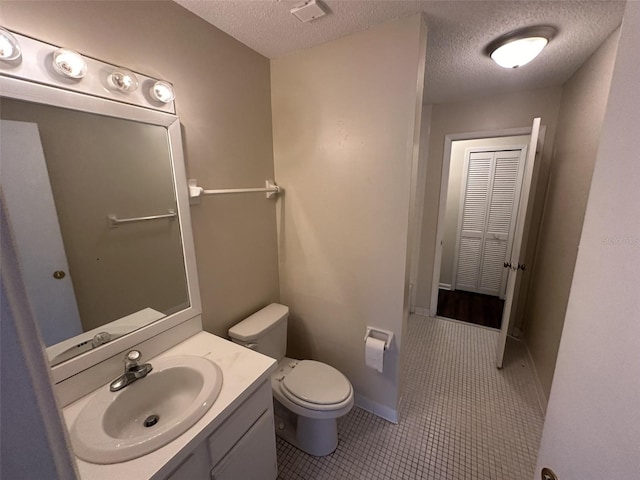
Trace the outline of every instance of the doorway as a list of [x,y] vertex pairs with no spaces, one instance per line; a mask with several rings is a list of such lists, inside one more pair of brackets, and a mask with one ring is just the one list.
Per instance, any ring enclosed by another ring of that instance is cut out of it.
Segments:
[[530,139],[531,128],[523,128],[489,132],[452,134],[446,136],[441,185],[436,254],[434,268],[432,303],[437,316],[448,318],[500,330],[503,314],[507,274],[504,266],[510,257],[527,147]]

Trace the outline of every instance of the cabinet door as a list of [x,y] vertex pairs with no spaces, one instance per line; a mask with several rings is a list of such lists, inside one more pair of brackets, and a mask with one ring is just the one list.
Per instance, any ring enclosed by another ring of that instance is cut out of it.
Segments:
[[201,445],[194,450],[194,452],[185,459],[182,464],[171,473],[167,478],[167,480],[206,480],[210,467],[210,460],[208,451],[205,445]]
[[277,476],[277,467],[274,428],[271,412],[267,411],[261,416],[223,459],[211,471],[211,480],[275,480]]

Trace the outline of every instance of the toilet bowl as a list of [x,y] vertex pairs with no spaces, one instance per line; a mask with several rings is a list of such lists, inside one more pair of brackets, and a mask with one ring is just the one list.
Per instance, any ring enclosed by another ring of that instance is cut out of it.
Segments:
[[271,377],[276,429],[276,434],[298,448],[314,456],[323,456],[332,453],[338,445],[337,418],[346,415],[353,407],[353,389],[348,379],[336,369],[321,362],[310,360],[298,360],[285,357],[288,307],[278,304],[271,304],[229,329],[229,335],[234,342],[274,358],[278,361],[278,367]]

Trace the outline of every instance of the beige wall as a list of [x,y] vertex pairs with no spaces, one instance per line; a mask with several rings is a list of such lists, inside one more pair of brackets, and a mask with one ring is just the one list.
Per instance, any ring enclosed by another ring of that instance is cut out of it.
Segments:
[[[546,184],[545,179],[551,154],[556,122],[561,94],[561,86],[536,90],[483,98],[465,102],[434,105],[432,110],[431,127],[423,215],[419,273],[416,306],[430,309],[437,224],[445,137],[447,134],[491,131],[503,129],[530,127],[534,117],[540,116],[547,128],[540,174],[537,186],[533,224],[537,225],[537,219],[542,208],[542,201]],[[527,258],[533,259],[533,242],[529,242],[527,250]]]
[[453,278],[453,270],[459,217],[462,181],[464,168],[465,152],[467,148],[499,148],[515,146],[527,146],[531,135],[521,135],[482,139],[453,141],[451,147],[450,165],[445,214],[442,257],[440,275],[440,283],[451,285]]
[[[69,47],[99,59],[172,82],[176,90],[176,108],[182,124],[187,173],[207,188],[258,187],[274,176],[270,100],[270,61],[171,1],[141,2],[58,2],[12,2],[3,0],[1,7],[2,23],[6,27],[48,42]],[[191,208],[205,330],[224,335],[229,326],[268,303],[279,300],[275,203],[260,195],[247,196],[205,197],[200,205]]]
[[[282,301],[291,307],[289,326],[289,355],[323,360],[343,371],[355,386],[358,404],[392,418],[398,404],[399,377],[398,347],[402,346],[401,330],[405,313],[410,191],[416,122],[421,110],[421,66],[426,39],[422,17],[415,16],[387,24],[272,61],[272,94],[276,175],[287,191],[279,203],[279,252]],[[365,367],[363,338],[368,324],[396,332],[396,347],[386,354],[384,374]]]
[[549,188],[536,259],[526,310],[525,338],[544,392],[548,396],[553,376],[569,296],[591,181],[608,96],[619,34],[617,30],[569,80],[564,86],[560,108],[554,153],[551,164]]

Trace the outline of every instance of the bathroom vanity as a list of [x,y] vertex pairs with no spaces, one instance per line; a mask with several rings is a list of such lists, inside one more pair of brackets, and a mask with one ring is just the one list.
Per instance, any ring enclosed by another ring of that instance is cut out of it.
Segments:
[[[192,480],[205,479],[225,480],[250,479],[276,479],[277,472],[273,410],[270,375],[276,366],[275,360],[257,353],[205,332],[200,332],[154,358],[145,360],[152,364],[159,359],[182,355],[200,356],[217,364],[222,371],[223,385],[219,395],[211,407],[197,423],[170,443],[148,454],[125,462],[102,465],[76,459],[81,478],[93,480],[127,478],[139,480],[148,479]],[[96,392],[92,392],[63,409],[64,419],[70,431],[82,409]],[[109,389],[108,384],[99,389]]]

